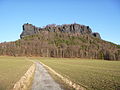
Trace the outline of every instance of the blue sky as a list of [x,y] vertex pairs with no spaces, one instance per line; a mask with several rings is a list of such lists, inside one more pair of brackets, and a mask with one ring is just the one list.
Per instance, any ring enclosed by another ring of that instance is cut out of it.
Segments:
[[48,24],[70,24],[75,22],[77,23],[86,25],[90,26],[93,32],[99,32],[101,35],[102,39],[113,42],[115,43],[120,44],[120,0],[0,0],[0,42],[9,41],[13,41],[19,39],[19,35],[21,34],[22,30],[22,25],[27,22],[30,23],[39,27],[42,27]]

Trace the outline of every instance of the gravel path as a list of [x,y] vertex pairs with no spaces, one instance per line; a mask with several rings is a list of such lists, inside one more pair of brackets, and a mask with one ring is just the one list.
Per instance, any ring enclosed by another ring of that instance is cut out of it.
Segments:
[[64,90],[62,89],[61,89],[60,85],[53,80],[53,79],[49,74],[45,68],[38,62],[36,62],[36,68],[33,82],[32,89],[33,90]]

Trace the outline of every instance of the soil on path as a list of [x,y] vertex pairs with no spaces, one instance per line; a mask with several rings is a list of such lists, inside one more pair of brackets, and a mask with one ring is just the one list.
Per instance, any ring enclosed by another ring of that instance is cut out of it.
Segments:
[[36,68],[34,77],[32,86],[32,90],[63,90],[58,83],[57,84],[54,80],[43,66],[38,62],[36,62]]

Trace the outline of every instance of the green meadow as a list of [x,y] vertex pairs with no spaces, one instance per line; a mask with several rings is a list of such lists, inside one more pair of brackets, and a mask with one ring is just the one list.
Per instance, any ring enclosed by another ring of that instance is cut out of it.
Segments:
[[20,78],[20,77],[24,75],[24,74],[32,64],[33,63],[24,59],[26,58],[20,57],[14,57],[0,56],[0,90],[12,90],[12,89],[14,85]]
[[53,69],[57,72],[73,81],[85,87],[89,90],[120,90],[120,61],[111,61],[101,60],[79,59],[71,59],[55,58],[38,58],[36,59],[43,63],[47,65]]

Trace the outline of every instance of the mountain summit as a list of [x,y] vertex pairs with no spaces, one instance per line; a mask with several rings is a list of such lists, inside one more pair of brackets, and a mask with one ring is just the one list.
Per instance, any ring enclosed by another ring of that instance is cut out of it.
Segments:
[[77,24],[76,23],[72,24],[68,24],[58,25],[52,24],[48,25],[43,28],[39,28],[31,24],[27,24],[29,23],[23,25],[23,31],[21,35],[20,36],[21,38],[26,36],[38,34],[42,32],[42,31],[55,32],[60,32],[72,34],[79,34],[83,35],[84,34],[88,34],[95,37],[100,39],[101,38],[99,33],[92,33],[92,31],[90,27],[88,26]]
[[88,26],[77,24],[76,23],[72,24],[55,25],[55,24],[48,25],[42,28],[34,26],[35,25],[29,24],[28,23],[23,25],[23,31],[20,36],[22,38],[13,42],[1,43],[0,44],[0,55],[19,56],[34,56],[47,57],[66,58],[83,58],[96,59],[115,60],[120,60],[120,45],[117,45],[113,43],[106,41],[102,39],[101,38],[99,33],[96,33],[92,32],[91,28]]

